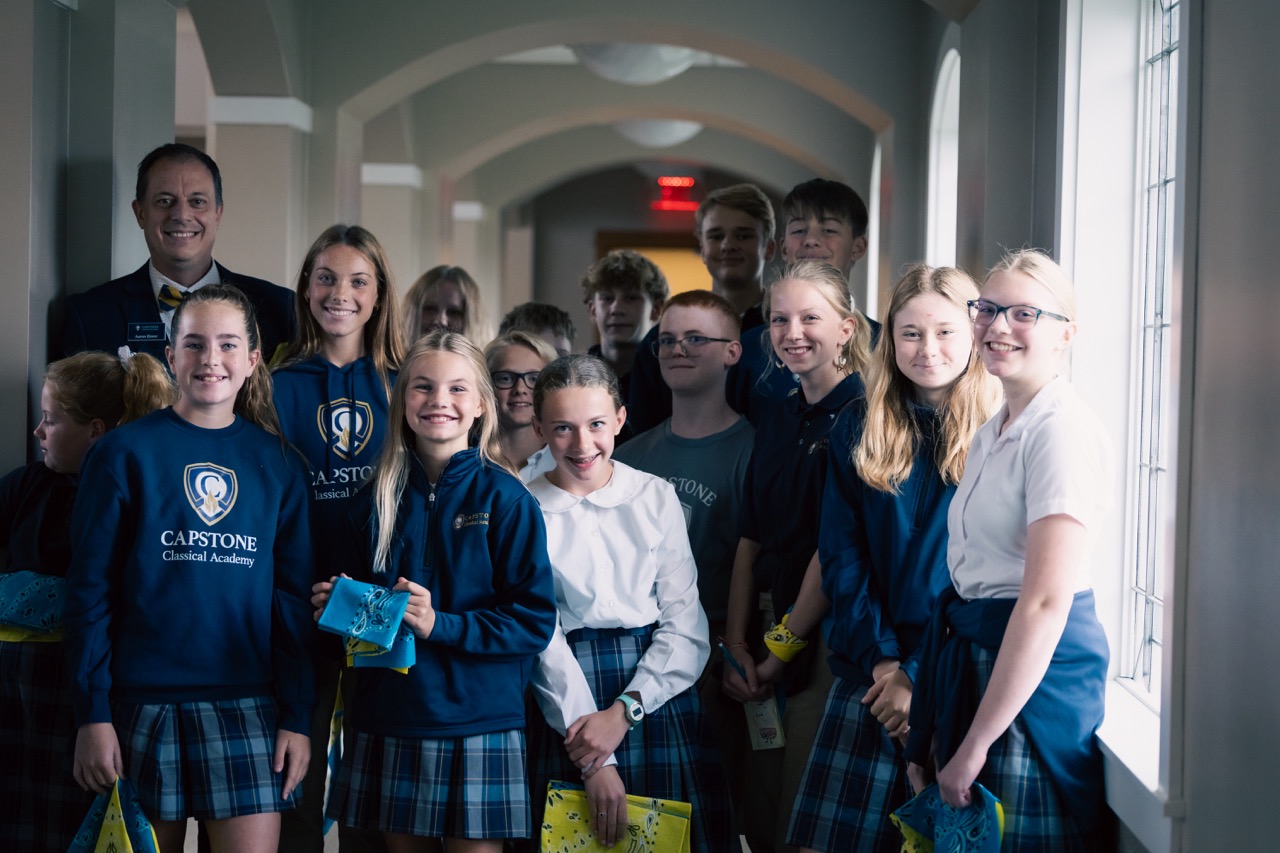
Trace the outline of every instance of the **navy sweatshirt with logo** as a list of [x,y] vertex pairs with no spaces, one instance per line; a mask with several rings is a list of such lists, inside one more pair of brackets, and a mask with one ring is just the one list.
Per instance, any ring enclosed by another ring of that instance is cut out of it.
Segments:
[[240,418],[222,430],[197,427],[166,408],[105,434],[87,454],[72,520],[72,560],[68,575],[65,642],[71,674],[77,725],[111,721],[111,700],[145,705],[271,696],[277,700],[281,729],[309,733],[314,694],[313,644],[316,632],[309,601],[314,572],[303,461],[275,436]]
[[[345,522],[350,502],[361,485],[371,477],[387,431],[388,396],[370,355],[342,367],[335,366],[320,354],[299,363],[282,368],[273,374],[275,404],[284,436],[299,450],[311,468],[309,476],[314,544],[319,572],[326,578],[342,572],[350,573],[351,568],[335,561],[334,556],[342,551]],[[396,374],[392,371],[387,379],[394,385]]]
[[548,645],[558,618],[542,513],[535,499],[515,476],[481,460],[475,448],[456,453],[433,486],[415,457],[411,457],[409,477],[401,499],[388,571],[375,575],[371,567],[376,525],[372,520],[372,488],[362,489],[352,509],[350,537],[361,546],[355,579],[393,587],[402,576],[427,588],[438,616],[429,638],[416,640],[416,662],[405,675],[389,669],[361,668],[347,672],[355,677],[354,695],[346,711],[348,724],[358,732],[405,737],[432,738],[456,737],[525,728],[524,694],[536,655]]

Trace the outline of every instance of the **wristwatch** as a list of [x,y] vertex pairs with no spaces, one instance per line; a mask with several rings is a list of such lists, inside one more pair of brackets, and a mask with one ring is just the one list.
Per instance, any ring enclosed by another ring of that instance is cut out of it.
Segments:
[[623,693],[617,697],[616,701],[622,702],[624,707],[624,713],[629,723],[629,729],[633,729],[645,718],[645,712],[641,703],[626,693]]

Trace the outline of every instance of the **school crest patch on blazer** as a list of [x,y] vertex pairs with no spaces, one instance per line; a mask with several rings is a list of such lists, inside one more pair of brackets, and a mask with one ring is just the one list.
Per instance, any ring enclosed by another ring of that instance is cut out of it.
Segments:
[[374,417],[371,407],[368,403],[342,398],[320,405],[317,411],[317,424],[321,434],[334,452],[343,459],[352,459],[366,448],[372,434]]
[[235,504],[238,492],[237,476],[233,470],[210,463],[195,463],[185,467],[184,475],[184,485],[187,498],[190,504],[205,525],[212,526],[227,516]]

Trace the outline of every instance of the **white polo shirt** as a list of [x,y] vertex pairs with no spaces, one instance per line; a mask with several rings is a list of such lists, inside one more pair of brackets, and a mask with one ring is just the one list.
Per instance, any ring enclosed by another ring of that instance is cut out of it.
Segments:
[[1022,413],[1001,435],[998,428],[1007,416],[1007,404],[975,434],[964,473],[948,511],[948,564],[953,584],[964,599],[1018,597],[1024,576],[1027,528],[1032,522],[1051,515],[1065,514],[1079,521],[1087,530],[1090,544],[1076,569],[1075,592],[1091,587],[1090,557],[1100,521],[1112,505],[1114,460],[1111,446],[1101,424],[1065,379],[1058,377],[1041,389]]

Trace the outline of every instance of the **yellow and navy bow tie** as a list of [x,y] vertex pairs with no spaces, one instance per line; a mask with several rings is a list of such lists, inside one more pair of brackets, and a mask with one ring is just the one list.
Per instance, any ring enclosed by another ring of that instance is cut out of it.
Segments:
[[163,284],[157,298],[164,310],[171,310],[175,309],[190,295],[189,292],[180,290],[168,284]]

